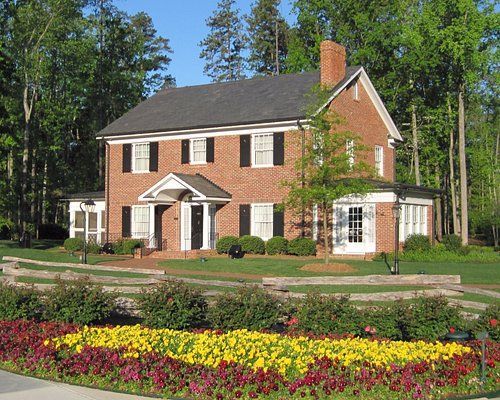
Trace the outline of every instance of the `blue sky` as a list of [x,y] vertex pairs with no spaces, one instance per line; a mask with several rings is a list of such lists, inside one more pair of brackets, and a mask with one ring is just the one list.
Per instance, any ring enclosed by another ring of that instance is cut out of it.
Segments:
[[[115,0],[115,6],[131,14],[143,11],[150,15],[159,34],[169,39],[173,50],[172,61],[169,67],[169,73],[176,78],[177,86],[197,85],[210,82],[209,78],[203,74],[204,60],[199,58],[200,48],[197,44],[207,35],[208,31],[204,21],[211,15],[217,4],[217,0],[186,0],[182,1],[174,0]],[[282,0],[281,9],[282,14],[290,21],[293,17],[290,16],[291,6],[289,0]],[[253,0],[237,0],[238,8],[244,13],[248,13]]]

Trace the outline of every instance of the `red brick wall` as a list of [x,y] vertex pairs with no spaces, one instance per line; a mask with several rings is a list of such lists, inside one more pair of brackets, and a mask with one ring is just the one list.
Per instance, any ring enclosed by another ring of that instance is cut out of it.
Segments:
[[[239,136],[215,137],[215,162],[204,165],[191,165],[181,164],[181,140],[159,141],[159,159],[158,172],[142,173],[122,173],[122,145],[110,143],[109,168],[110,173],[109,192],[109,231],[111,235],[119,235],[121,231],[121,207],[139,204],[137,197],[171,172],[176,172],[192,174],[199,173],[211,180],[232,195],[232,200],[217,211],[217,230],[220,235],[239,235],[239,205],[260,202],[281,203],[286,194],[286,189],[281,185],[282,181],[290,179],[297,175],[294,166],[295,159],[300,156],[300,132],[286,132],[285,139],[285,165],[266,168],[240,167],[240,143]],[[384,177],[388,180],[393,181],[393,150],[387,147],[387,129],[370,100],[364,88],[359,84],[359,101],[353,99],[352,88],[342,93],[332,102],[332,107],[348,121],[341,129],[347,129],[360,135],[365,143],[370,149],[367,155],[367,161],[374,165],[374,149],[375,143],[384,147]],[[179,249],[180,227],[180,206],[177,202],[163,213],[163,238],[168,240],[167,249]],[[292,238],[300,234],[300,217],[289,211],[285,211],[285,236]]]

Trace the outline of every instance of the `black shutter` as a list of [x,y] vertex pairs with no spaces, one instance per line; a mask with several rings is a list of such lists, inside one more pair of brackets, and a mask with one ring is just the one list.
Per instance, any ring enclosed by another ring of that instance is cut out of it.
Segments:
[[151,172],[157,172],[158,170],[158,142],[150,142],[150,150],[149,171]]
[[251,157],[250,159],[251,153],[251,139],[250,135],[241,135],[240,138],[240,167],[249,167],[250,165]]
[[122,237],[126,238],[131,236],[131,207],[129,206],[123,206],[122,209]]
[[273,209],[273,236],[284,236],[284,211],[276,204],[274,204]]
[[184,164],[188,164],[190,160],[190,149],[189,147],[190,143],[189,139],[186,139],[181,141],[181,163]]
[[250,233],[250,205],[248,204],[240,204],[239,227],[239,236],[249,235]]
[[283,165],[284,163],[284,132],[276,132],[273,136],[273,164],[276,165]]
[[209,163],[213,163],[214,161],[214,137],[210,137],[206,139],[206,162]]
[[131,160],[132,154],[132,144],[123,144],[122,149],[123,160],[122,161],[122,172],[131,172],[131,164],[132,158]]

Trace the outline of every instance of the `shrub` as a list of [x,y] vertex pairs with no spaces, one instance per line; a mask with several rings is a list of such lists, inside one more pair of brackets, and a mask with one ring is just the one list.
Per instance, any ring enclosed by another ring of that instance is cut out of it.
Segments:
[[136,239],[121,239],[114,243],[113,244],[113,249],[116,255],[117,254],[128,255],[133,254],[136,248],[138,248],[142,247],[142,243],[140,240]]
[[404,251],[426,251],[430,250],[431,246],[429,237],[427,235],[417,234],[410,234],[406,239],[404,245]]
[[307,238],[295,238],[290,241],[288,245],[288,253],[293,255],[302,256],[311,256],[316,254],[316,243],[314,240]]
[[462,244],[460,236],[454,234],[450,234],[448,235],[444,235],[442,239],[442,243],[447,251],[456,252],[458,253],[462,248]]
[[84,278],[75,281],[67,282],[56,280],[56,286],[47,292],[45,303],[44,318],[52,321],[69,322],[80,324],[87,324],[100,322],[107,318],[115,307],[115,295],[103,292],[102,287],[98,285],[93,285],[88,278]]
[[486,331],[491,339],[496,342],[500,341],[500,305],[496,304],[490,306],[480,314],[479,318],[472,324],[472,331],[477,338],[478,333]]
[[450,306],[446,298],[442,296],[426,297],[423,296],[416,299],[414,303],[409,305],[399,302],[397,308],[398,318],[404,340],[416,339],[434,341],[442,337],[449,332],[450,328],[463,329],[465,325],[464,320],[460,317],[460,308]]
[[11,239],[14,232],[14,224],[12,221],[0,216],[0,240],[9,240]]
[[39,292],[35,290],[32,286],[23,286],[21,287],[8,284],[10,283],[0,281],[0,320],[7,320],[11,321],[19,319],[39,319],[42,312],[42,304]]
[[227,254],[232,245],[239,245],[238,238],[234,236],[223,236],[217,241],[216,245],[216,249],[218,254]]
[[99,254],[101,249],[101,246],[95,243],[87,243],[87,252],[91,254]]
[[308,332],[316,334],[343,334],[347,333],[356,334],[359,330],[362,323],[359,317],[359,311],[349,301],[349,296],[343,296],[338,297],[332,296],[323,296],[318,293],[309,293],[300,305],[294,315],[295,319],[293,324],[289,325],[291,329],[295,329],[301,332]]
[[364,337],[370,337],[375,336],[381,338],[385,338],[393,340],[402,340],[402,332],[400,328],[397,310],[393,307],[387,307],[382,307],[370,308],[360,311],[360,323],[358,326],[358,335]]
[[68,238],[68,230],[64,227],[57,224],[41,224],[38,229],[38,239],[45,239],[62,240]]
[[239,243],[242,247],[242,251],[249,254],[265,254],[265,244],[263,240],[259,237],[249,235],[245,235],[239,238]]
[[138,298],[138,302],[145,325],[156,328],[183,329],[197,327],[205,320],[207,307],[207,303],[200,290],[189,286],[182,282],[172,280],[160,283],[148,289],[143,290]]
[[76,238],[69,238],[64,241],[64,247],[66,251],[72,252],[76,251],[80,251],[82,250],[84,246],[84,242],[82,238],[78,238],[74,237]]
[[208,314],[208,319],[213,328],[225,330],[243,329],[258,330],[269,328],[278,322],[280,315],[280,304],[275,298],[263,290],[255,286],[239,287],[236,293],[224,293],[216,296],[214,303],[209,309]]
[[270,255],[282,254],[286,254],[288,249],[288,240],[285,238],[280,236],[276,236],[269,239],[266,243],[266,253]]

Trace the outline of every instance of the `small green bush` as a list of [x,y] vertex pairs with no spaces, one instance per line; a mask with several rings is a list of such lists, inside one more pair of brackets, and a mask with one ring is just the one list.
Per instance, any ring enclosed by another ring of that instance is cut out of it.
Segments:
[[84,244],[84,242],[82,238],[69,238],[64,241],[64,247],[66,251],[71,252],[79,251],[83,250]]
[[243,329],[258,330],[269,328],[278,322],[280,315],[280,303],[272,296],[263,290],[255,286],[240,287],[236,293],[224,293],[216,296],[214,303],[209,309],[208,314],[208,320],[213,328],[225,330]]
[[450,234],[448,235],[444,235],[441,242],[444,246],[446,250],[452,252],[457,252],[458,254],[462,248],[462,242],[460,236],[454,234]]
[[268,255],[285,254],[287,253],[288,249],[288,241],[286,238],[279,236],[275,236],[267,241],[266,244],[266,252]]
[[8,320],[10,321],[20,319],[39,319],[42,312],[42,303],[40,293],[31,286],[22,286],[22,287],[11,285],[8,283],[0,281],[0,320]]
[[307,238],[295,238],[290,241],[288,245],[288,253],[293,255],[302,256],[311,256],[316,254],[316,243],[314,240]]
[[92,284],[87,277],[79,280],[68,282],[56,280],[56,286],[47,292],[44,308],[44,318],[51,321],[68,322],[80,324],[88,324],[101,322],[108,317],[115,307],[115,301],[116,295],[104,292],[101,286]]
[[316,334],[342,334],[349,333],[354,334],[358,333],[363,322],[360,318],[360,314],[353,304],[349,302],[349,296],[323,296],[318,293],[309,293],[304,300],[298,305],[297,310],[294,314],[294,323],[290,325],[290,329],[302,332],[308,332]]
[[88,243],[87,246],[87,252],[91,254],[99,254],[101,249],[101,246],[95,243]]
[[426,251],[430,250],[431,246],[430,240],[427,235],[417,234],[410,234],[406,239],[404,245],[404,251]]
[[226,254],[230,251],[231,246],[239,244],[238,239],[237,237],[233,236],[223,236],[217,241],[216,245],[216,249],[218,254]]
[[425,297],[424,296],[416,299],[414,303],[408,305],[402,302],[398,303],[397,310],[399,323],[404,341],[413,339],[434,341],[444,336],[452,328],[459,330],[465,328],[465,321],[460,315],[460,308],[450,306],[447,299],[443,296]]
[[114,243],[113,244],[113,249],[116,255],[117,254],[128,255],[133,254],[136,248],[138,248],[142,247],[142,243],[140,240],[136,239],[121,239]]
[[242,251],[249,254],[265,254],[265,243],[260,237],[248,235],[245,235],[239,238],[239,243],[242,247]]
[[482,312],[477,320],[473,322],[472,327],[472,332],[476,337],[481,332],[486,331],[491,339],[496,342],[500,341],[500,305],[496,304],[490,306]]
[[398,313],[394,307],[388,306],[383,307],[369,308],[364,310],[360,310],[360,325],[358,325],[358,335],[364,337],[373,337],[384,338],[394,340],[402,340],[402,332],[399,325]]
[[182,282],[172,280],[160,283],[148,289],[143,290],[138,299],[138,304],[144,319],[144,324],[151,327],[156,328],[183,329],[198,327],[205,321],[207,307],[207,303],[200,290],[189,286]]
[[10,220],[0,216],[0,240],[11,240],[14,232],[14,223]]

